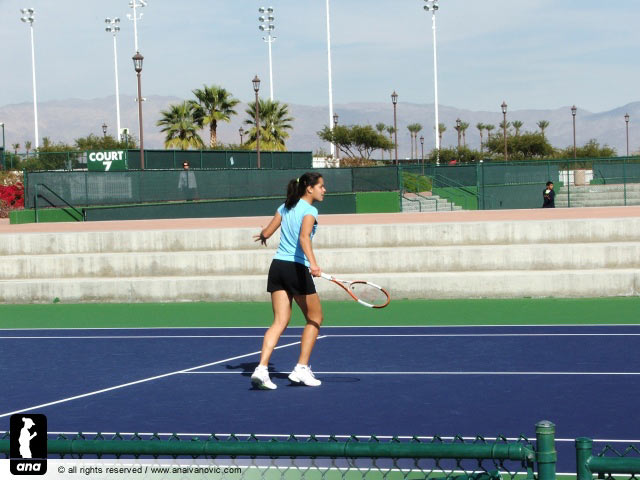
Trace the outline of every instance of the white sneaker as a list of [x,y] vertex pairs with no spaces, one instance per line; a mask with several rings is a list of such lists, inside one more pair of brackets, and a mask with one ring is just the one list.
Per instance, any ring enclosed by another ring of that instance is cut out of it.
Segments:
[[271,380],[269,376],[268,368],[263,366],[259,365],[251,376],[251,381],[254,386],[259,389],[270,390],[274,390],[278,388]]
[[310,366],[298,364],[290,374],[288,377],[292,382],[297,383],[302,383],[307,386],[320,386],[322,382],[320,380],[316,379],[310,367]]

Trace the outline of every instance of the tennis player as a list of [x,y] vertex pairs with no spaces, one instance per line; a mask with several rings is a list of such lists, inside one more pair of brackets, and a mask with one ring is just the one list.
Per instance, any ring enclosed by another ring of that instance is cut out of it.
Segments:
[[288,377],[292,382],[309,386],[320,386],[322,381],[316,379],[309,365],[310,356],[318,335],[323,318],[321,305],[312,276],[317,277],[322,273],[312,249],[312,239],[316,231],[318,211],[311,203],[323,201],[326,189],[323,178],[319,173],[311,172],[289,182],[286,201],[277,210],[269,225],[253,238],[266,246],[266,242],[281,226],[281,237],[279,247],[273,259],[268,273],[267,290],[271,295],[274,320],[264,337],[260,361],[251,377],[252,384],[258,388],[272,390],[278,388],[269,377],[268,366],[271,355],[281,335],[289,324],[292,311],[292,300],[296,301],[306,319],[306,325],[301,336],[301,348],[298,363]]

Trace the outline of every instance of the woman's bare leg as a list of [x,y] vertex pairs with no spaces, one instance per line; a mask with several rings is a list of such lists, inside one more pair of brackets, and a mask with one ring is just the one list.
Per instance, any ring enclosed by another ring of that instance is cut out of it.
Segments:
[[323,318],[322,308],[318,293],[309,295],[298,295],[294,296],[296,302],[301,309],[306,319],[306,325],[303,331],[301,339],[301,349],[298,363],[302,365],[308,365],[311,353],[315,344]]
[[274,313],[274,322],[265,334],[261,354],[260,365],[267,367],[272,353],[278,342],[281,335],[287,327],[291,318],[292,304],[292,298],[285,290],[279,290],[271,293],[273,313]]

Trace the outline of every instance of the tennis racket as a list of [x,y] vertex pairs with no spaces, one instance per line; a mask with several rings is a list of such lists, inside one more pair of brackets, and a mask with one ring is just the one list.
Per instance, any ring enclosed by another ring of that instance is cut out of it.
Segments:
[[342,280],[322,272],[321,277],[336,284],[346,291],[354,300],[364,306],[372,308],[384,308],[390,303],[391,299],[386,290],[379,286],[373,283],[365,281],[352,281]]

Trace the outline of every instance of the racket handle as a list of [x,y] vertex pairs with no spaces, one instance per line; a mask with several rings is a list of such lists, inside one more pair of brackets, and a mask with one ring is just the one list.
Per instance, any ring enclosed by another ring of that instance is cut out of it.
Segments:
[[333,278],[331,275],[324,273],[326,272],[321,272],[321,277],[328,280],[333,280],[334,276]]

